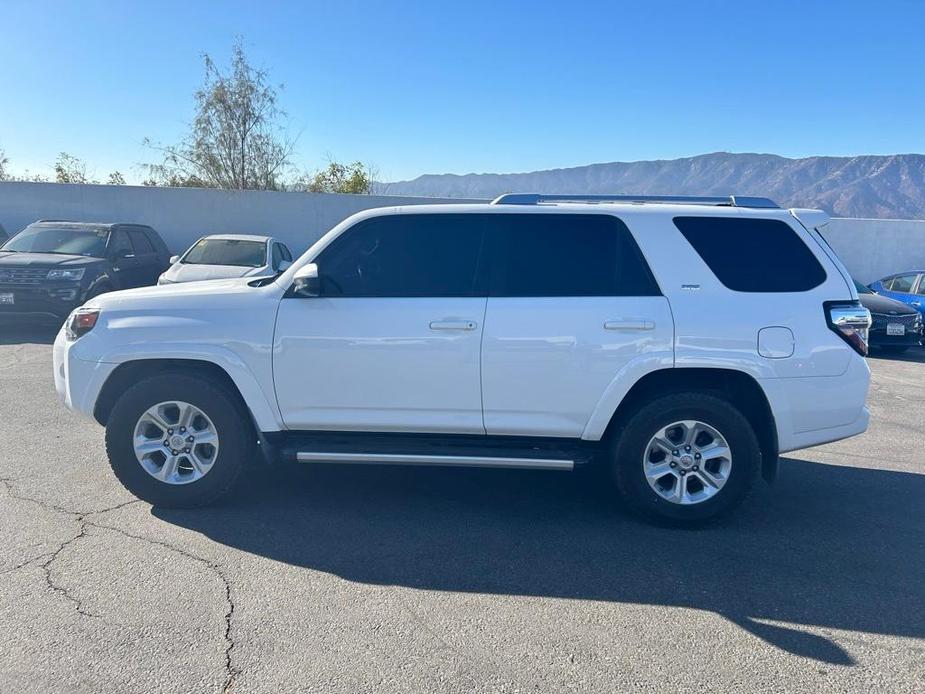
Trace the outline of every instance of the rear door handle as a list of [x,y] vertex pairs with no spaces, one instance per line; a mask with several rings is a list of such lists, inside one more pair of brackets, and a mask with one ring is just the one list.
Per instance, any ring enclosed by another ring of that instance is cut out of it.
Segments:
[[607,330],[652,330],[656,327],[654,321],[635,319],[622,319],[620,320],[606,321],[603,326]]
[[477,329],[477,324],[475,321],[463,320],[445,320],[441,321],[432,321],[429,325],[431,330],[456,330],[471,331]]

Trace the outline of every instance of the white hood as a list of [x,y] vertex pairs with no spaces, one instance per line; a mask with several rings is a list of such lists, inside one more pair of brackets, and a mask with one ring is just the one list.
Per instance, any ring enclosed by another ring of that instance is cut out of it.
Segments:
[[170,283],[188,282],[256,276],[272,274],[266,266],[258,268],[237,266],[192,264],[178,262],[171,266],[161,277]]

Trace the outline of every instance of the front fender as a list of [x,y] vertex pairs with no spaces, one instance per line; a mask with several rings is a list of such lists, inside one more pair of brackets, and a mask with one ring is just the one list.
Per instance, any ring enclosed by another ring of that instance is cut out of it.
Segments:
[[260,431],[280,431],[283,427],[282,419],[274,398],[269,397],[250,367],[240,355],[226,347],[214,344],[172,342],[163,346],[153,343],[149,346],[134,344],[129,346],[117,348],[100,355],[99,361],[115,364],[149,360],[180,360],[209,362],[223,369],[233,381],[251,412]]

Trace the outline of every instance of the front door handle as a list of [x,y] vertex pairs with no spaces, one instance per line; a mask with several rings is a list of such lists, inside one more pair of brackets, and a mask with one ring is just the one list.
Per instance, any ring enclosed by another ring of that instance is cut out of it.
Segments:
[[456,330],[471,331],[477,329],[477,324],[475,321],[465,320],[445,320],[441,321],[432,321],[429,325],[431,330]]
[[605,330],[652,330],[656,327],[654,321],[638,319],[621,319],[619,320],[608,321],[604,323]]

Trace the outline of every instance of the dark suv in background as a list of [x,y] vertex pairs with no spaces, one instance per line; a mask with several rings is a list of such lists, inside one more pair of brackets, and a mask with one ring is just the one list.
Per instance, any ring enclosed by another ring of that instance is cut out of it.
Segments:
[[169,251],[161,238],[151,227],[135,224],[115,223],[111,224],[43,220],[30,225],[0,246],[0,318],[7,316],[31,316],[62,322],[72,310],[90,298],[114,290],[143,286],[155,285],[159,276],[169,265]]

